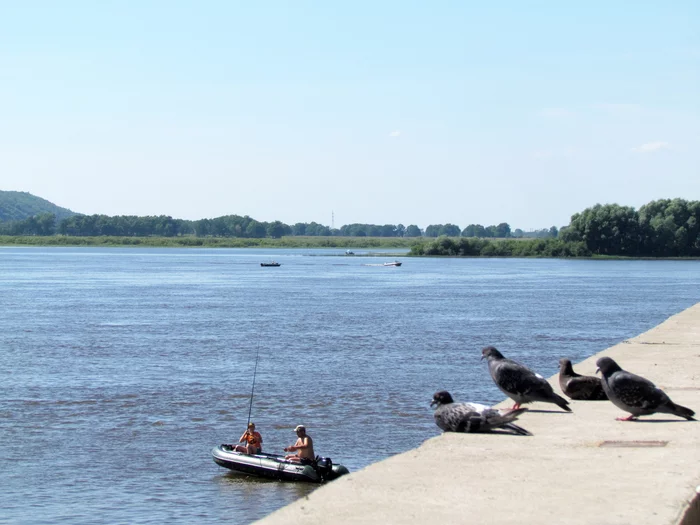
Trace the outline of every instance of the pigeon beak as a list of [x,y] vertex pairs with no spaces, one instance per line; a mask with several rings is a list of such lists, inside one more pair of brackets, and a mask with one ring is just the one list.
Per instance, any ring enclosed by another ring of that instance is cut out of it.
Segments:
[[598,374],[596,373],[600,373],[600,368],[597,368],[595,373]]
[[430,407],[432,407],[437,404],[437,401],[433,400],[432,402],[431,400]]

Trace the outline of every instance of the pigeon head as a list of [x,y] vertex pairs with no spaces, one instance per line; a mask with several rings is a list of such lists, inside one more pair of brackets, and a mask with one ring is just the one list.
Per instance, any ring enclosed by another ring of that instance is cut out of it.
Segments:
[[503,359],[504,357],[494,346],[488,346],[482,349],[482,361],[484,358],[489,359]]
[[603,376],[607,377],[618,371],[622,370],[618,364],[611,358],[607,357],[601,357],[596,361],[597,371],[601,372]]
[[439,406],[442,405],[453,403],[453,399],[450,393],[446,391],[439,391],[434,394],[432,402],[430,404],[431,407],[435,405]]
[[565,374],[573,374],[573,369],[572,364],[570,360],[566,358],[562,358],[559,360],[560,368],[560,372],[564,373]]

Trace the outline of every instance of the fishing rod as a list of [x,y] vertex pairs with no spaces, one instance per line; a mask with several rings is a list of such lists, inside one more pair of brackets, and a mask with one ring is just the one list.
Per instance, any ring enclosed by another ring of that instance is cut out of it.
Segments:
[[260,348],[260,339],[259,337],[257,350],[254,370],[254,374],[250,401],[248,419],[246,429],[250,423],[252,408],[254,392],[256,377],[258,361],[259,354]]

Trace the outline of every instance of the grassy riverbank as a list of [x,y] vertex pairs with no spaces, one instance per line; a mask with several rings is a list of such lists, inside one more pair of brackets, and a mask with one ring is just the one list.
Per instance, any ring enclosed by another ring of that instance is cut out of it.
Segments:
[[351,249],[386,249],[397,248],[410,249],[412,245],[423,241],[415,238],[346,237],[306,237],[302,236],[284,237],[278,239],[266,238],[202,238],[186,236],[180,237],[128,237],[106,236],[80,237],[55,235],[53,236],[0,236],[0,246],[90,246],[109,247],[138,246],[147,247],[185,247],[226,248],[328,248]]
[[581,242],[565,242],[559,239],[510,239],[452,238],[447,237],[431,238],[338,237],[302,236],[290,236],[277,239],[267,238],[222,238],[185,236],[177,237],[61,236],[0,236],[0,246],[68,246],[121,247],[154,247],[245,248],[329,248],[378,251],[390,255],[392,249],[410,250],[406,255],[410,256],[451,257],[521,257],[621,259],[698,259],[691,257],[629,257],[592,254]]

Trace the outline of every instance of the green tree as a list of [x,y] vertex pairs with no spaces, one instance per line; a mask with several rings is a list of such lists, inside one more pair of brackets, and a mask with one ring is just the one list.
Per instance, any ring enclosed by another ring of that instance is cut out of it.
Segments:
[[571,222],[562,238],[566,240],[581,240],[592,253],[604,255],[620,255],[633,256],[638,255],[641,242],[641,230],[635,208],[620,206],[616,204],[603,205],[597,204],[596,205],[572,216]]
[[46,236],[53,235],[56,229],[56,215],[53,213],[47,213],[49,212],[40,214],[35,217],[36,221],[36,231],[38,235]]
[[695,256],[700,255],[700,240],[698,226],[700,222],[700,201],[688,201],[678,198],[653,201],[641,207],[639,211],[639,221],[643,234],[643,251],[644,255],[665,256]]
[[416,225],[411,225],[407,226],[406,231],[404,236],[409,237],[421,237],[422,235],[420,228]]
[[385,237],[396,237],[397,235],[397,228],[395,225],[387,224],[380,227],[380,236]]
[[290,232],[291,229],[286,225],[279,221],[275,221],[269,224],[268,224],[266,233],[268,237],[275,238],[279,238],[286,234]]
[[368,236],[373,237],[377,237],[381,236],[382,231],[381,227],[380,227],[376,225],[370,225],[367,232]]
[[266,231],[265,226],[261,223],[252,219],[248,224],[245,231],[247,237],[252,238],[264,238],[266,235]]
[[436,238],[439,236],[442,225],[429,225],[425,230],[425,236],[428,237],[432,237]]
[[202,237],[211,235],[211,221],[208,219],[200,219],[202,220],[195,221],[195,225],[194,229],[196,237]]
[[464,237],[475,237],[475,231],[476,225],[474,224],[470,224],[462,231],[461,236]]
[[501,238],[507,238],[511,236],[511,231],[509,223],[501,223],[494,227],[494,233],[495,233],[494,237]]
[[297,223],[292,226],[292,235],[298,236],[302,236],[306,235],[306,224],[304,223]]
[[322,225],[315,222],[307,223],[306,230],[306,235],[313,236],[328,236],[330,233],[330,228]]
[[459,237],[461,233],[460,228],[453,224],[447,223],[449,224],[442,225],[439,229],[439,235],[445,235],[451,237]]

